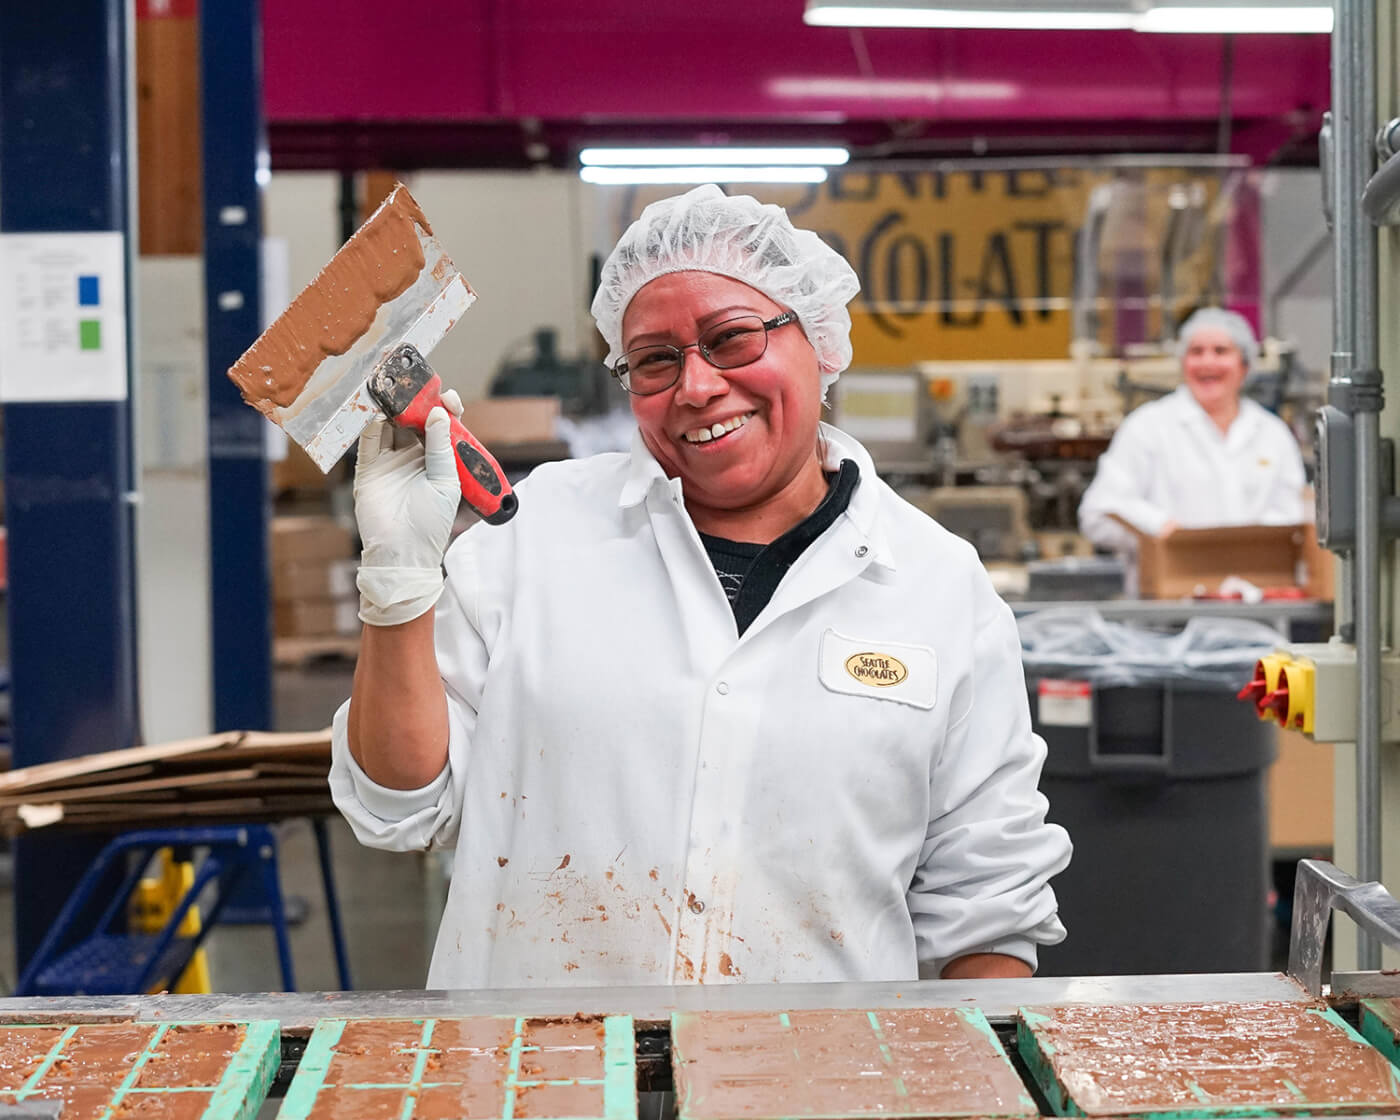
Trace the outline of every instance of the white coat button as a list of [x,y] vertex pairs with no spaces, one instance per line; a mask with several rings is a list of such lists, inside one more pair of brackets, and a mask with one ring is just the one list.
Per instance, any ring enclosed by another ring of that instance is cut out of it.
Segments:
[[860,545],[855,550],[855,557],[862,558],[867,555],[869,550],[866,545]]
[[692,897],[687,908],[694,914],[699,915],[704,911],[705,907],[703,901]]
[[721,681],[716,686],[716,691],[721,695],[727,695],[729,691],[729,687],[727,682]]

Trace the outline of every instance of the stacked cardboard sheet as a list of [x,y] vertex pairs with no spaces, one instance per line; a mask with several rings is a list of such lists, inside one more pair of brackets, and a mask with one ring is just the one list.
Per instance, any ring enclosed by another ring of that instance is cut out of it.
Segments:
[[0,774],[0,829],[11,834],[40,828],[187,827],[226,822],[247,822],[334,812],[327,781],[330,761],[330,729],[308,733],[228,732],[196,739],[109,752],[34,766]]

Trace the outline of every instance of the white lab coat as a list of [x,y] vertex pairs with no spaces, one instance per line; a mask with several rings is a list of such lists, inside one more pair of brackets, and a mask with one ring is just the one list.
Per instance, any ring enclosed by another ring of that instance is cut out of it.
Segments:
[[[1071,846],[1036,787],[1046,747],[1031,729],[1016,626],[969,546],[899,499],[876,475],[867,452],[829,427],[830,466],[853,457],[862,475],[847,512],[806,550],[743,637],[680,496],[638,437],[632,451],[540,466],[519,488],[520,513],[504,527],[475,526],[451,546],[435,630],[451,720],[448,767],[424,790],[394,791],[371,782],[348,754],[345,706],[335,715],[331,790],[363,843],[400,850],[455,846],[451,886],[428,978],[431,987],[908,979],[970,951],[1004,952],[1034,963],[1036,946],[1064,938],[1048,879],[1067,865]],[[877,670],[852,676],[847,663]]]
[[1130,556],[1136,552],[1136,537],[1109,515],[1116,514],[1150,536],[1158,534],[1170,520],[1185,528],[1264,524],[1298,524],[1304,520],[1304,469],[1297,441],[1285,423],[1246,397],[1227,433],[1222,433],[1184,385],[1168,396],[1135,409],[1124,420],[1097,466],[1094,478],[1079,507],[1080,530],[1093,544]]

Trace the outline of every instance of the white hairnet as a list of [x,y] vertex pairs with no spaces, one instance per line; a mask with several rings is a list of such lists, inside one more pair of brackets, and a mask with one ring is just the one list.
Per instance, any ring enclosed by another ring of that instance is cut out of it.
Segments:
[[1248,321],[1240,314],[1220,308],[1209,307],[1196,310],[1179,329],[1177,337],[1177,357],[1183,358],[1193,336],[1199,329],[1217,329],[1225,332],[1241,353],[1246,370],[1252,369],[1258,360],[1259,344]]
[[823,392],[851,362],[849,301],[859,290],[859,280],[848,262],[811,231],[795,229],[782,208],[743,195],[728,197],[713,183],[648,205],[622,236],[602,267],[599,287],[590,307],[609,349],[606,361],[610,367],[622,354],[622,320],[627,307],[642,286],[661,275],[690,270],[714,273],[742,281],[795,313],[819,360]]

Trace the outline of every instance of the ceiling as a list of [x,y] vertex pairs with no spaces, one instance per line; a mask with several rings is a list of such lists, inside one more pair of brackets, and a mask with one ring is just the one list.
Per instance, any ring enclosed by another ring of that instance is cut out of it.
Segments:
[[578,148],[602,142],[830,141],[850,144],[855,158],[1234,151],[1262,163],[1316,163],[1316,132],[1329,98],[1329,42],[1323,35],[1189,36],[1131,33],[817,28],[802,24],[803,0],[556,0],[396,0],[391,4],[322,0],[264,0],[264,89],[273,168],[370,169],[575,166]]

